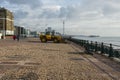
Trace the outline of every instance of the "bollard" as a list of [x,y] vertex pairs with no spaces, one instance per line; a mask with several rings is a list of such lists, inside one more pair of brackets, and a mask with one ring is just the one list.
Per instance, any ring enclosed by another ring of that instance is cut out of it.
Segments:
[[109,53],[109,57],[113,57],[114,56],[113,51],[112,44],[110,44]]

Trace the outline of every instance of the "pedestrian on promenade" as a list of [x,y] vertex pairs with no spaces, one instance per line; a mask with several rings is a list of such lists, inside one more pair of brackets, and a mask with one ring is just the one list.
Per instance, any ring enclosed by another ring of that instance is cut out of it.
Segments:
[[16,40],[16,35],[13,35],[13,40]]
[[19,35],[17,35],[17,41],[19,41]]

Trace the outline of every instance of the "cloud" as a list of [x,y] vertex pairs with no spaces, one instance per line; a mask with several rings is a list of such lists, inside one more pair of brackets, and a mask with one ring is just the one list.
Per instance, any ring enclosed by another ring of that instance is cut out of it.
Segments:
[[[27,5],[31,7],[31,8],[35,8],[41,6],[42,6],[42,2],[39,0],[34,0],[36,1],[32,0],[4,0],[4,1],[5,3],[5,1],[10,3],[10,4],[23,5]],[[3,0],[0,0],[2,3],[3,1]]]
[[40,14],[39,18],[44,18],[48,19],[53,18],[57,18],[58,16],[57,12],[56,12],[49,10],[48,11],[47,9],[43,11],[42,14]]
[[21,19],[26,18],[29,13],[27,12],[22,11],[18,10],[20,11],[16,11],[14,14],[15,19],[18,20],[16,19]]
[[62,18],[67,17],[68,12],[67,8],[62,7],[61,6],[60,11],[59,17]]
[[117,5],[117,2],[116,4],[114,3],[106,3],[108,4],[104,5],[103,10],[104,15],[107,16],[112,16],[118,14],[120,14],[120,5]]
[[[43,25],[46,24],[50,24],[47,26],[52,26],[57,30],[61,29],[59,30],[62,32],[62,28],[61,28],[62,24],[62,20],[65,19],[66,21],[65,28],[66,26],[66,32],[67,30],[69,34],[75,33],[77,34],[81,33],[86,34],[100,34],[105,35],[105,29],[109,28],[109,26],[111,26],[110,31],[108,31],[107,30],[106,35],[111,35],[113,34],[109,32],[112,31],[117,31],[116,27],[117,29],[119,27],[120,17],[120,1],[116,0],[77,0],[34,0],[0,0],[1,1],[0,5],[2,5],[8,8],[9,9],[14,11],[15,17],[15,24],[19,24],[27,26],[33,25],[33,27],[37,24],[45,26]],[[118,34],[120,35],[119,31]],[[3,3],[4,2],[4,5]]]

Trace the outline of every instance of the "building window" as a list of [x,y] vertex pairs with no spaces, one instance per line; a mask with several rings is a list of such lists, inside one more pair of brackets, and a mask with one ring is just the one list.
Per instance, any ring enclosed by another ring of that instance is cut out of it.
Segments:
[[0,30],[3,29],[3,26],[1,22],[0,25]]
[[0,17],[2,17],[2,14],[0,12]]

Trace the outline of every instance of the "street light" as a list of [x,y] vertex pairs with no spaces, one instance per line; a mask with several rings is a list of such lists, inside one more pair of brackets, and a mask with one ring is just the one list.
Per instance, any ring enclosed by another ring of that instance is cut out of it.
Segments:
[[65,35],[65,21],[63,19],[63,35]]
[[3,35],[2,39],[5,39],[5,24],[4,20],[6,20],[4,18],[0,18],[2,21],[2,27],[3,25],[2,29],[3,27],[2,33],[2,37]]
[[5,19],[3,19],[3,39],[5,39],[5,32],[6,34],[5,29]]

